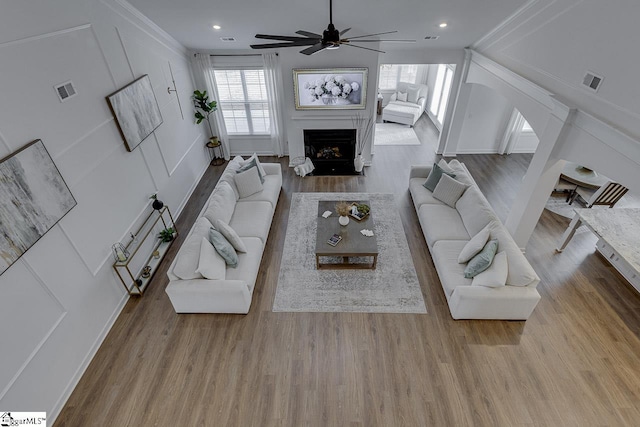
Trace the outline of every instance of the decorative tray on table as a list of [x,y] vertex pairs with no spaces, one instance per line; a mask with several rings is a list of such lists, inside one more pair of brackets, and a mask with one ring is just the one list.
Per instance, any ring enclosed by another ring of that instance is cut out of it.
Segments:
[[[370,211],[370,207],[366,204],[352,203],[350,206],[351,211],[349,215],[350,216],[358,221],[362,220],[368,216]],[[355,212],[353,208],[354,207],[356,208]]]

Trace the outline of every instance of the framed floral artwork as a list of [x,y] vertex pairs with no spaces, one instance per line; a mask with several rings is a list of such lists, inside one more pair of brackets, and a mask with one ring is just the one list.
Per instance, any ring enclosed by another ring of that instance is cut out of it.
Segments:
[[336,68],[334,69],[293,69],[295,104],[296,110],[322,109],[366,109],[367,68]]

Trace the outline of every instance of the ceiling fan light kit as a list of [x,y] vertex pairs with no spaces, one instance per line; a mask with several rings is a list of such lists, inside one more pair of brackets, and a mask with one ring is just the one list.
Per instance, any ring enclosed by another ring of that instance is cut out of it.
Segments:
[[277,43],[254,44],[249,46],[254,49],[266,49],[288,47],[311,46],[300,51],[300,53],[307,55],[311,55],[326,49],[330,50],[337,49],[343,45],[382,53],[386,53],[380,50],[352,44],[352,41],[359,42],[405,42],[414,43],[416,40],[357,40],[367,37],[396,33],[398,31],[391,31],[364,35],[347,38],[341,38],[350,28],[340,31],[336,29],[332,22],[332,0],[329,0],[329,12],[330,22],[326,30],[324,30],[322,35],[304,30],[299,30],[295,32],[300,36],[284,36],[276,35],[256,34],[255,38],[281,41]]

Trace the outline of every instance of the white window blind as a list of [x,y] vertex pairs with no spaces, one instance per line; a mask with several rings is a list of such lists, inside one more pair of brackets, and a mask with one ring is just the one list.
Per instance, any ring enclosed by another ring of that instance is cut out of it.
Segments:
[[228,135],[262,135],[270,133],[269,116],[266,88],[263,69],[222,70],[214,70],[215,78],[219,97],[218,104],[222,111]]
[[379,81],[379,90],[396,90],[398,82],[416,83],[416,80],[418,72],[418,65],[412,64],[383,64],[380,66]]
[[454,74],[454,70],[452,66],[444,64],[438,65],[435,83],[430,105],[429,110],[433,117],[435,117],[439,125],[442,125],[446,111],[450,91]]

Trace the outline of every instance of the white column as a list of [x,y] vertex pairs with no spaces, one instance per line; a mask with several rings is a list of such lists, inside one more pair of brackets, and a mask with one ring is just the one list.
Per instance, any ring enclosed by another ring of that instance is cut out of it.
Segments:
[[456,72],[454,77],[455,91],[452,87],[451,96],[447,110],[453,111],[445,117],[439,141],[439,145],[436,150],[436,154],[441,154],[448,157],[454,157],[457,153],[457,148],[467,111],[471,89],[471,84],[465,84],[467,78],[471,56],[471,51],[466,48],[464,62],[460,70],[456,66]]
[[540,142],[517,194],[505,224],[518,246],[524,251],[529,239],[533,232],[548,199],[557,181],[565,162],[556,156],[563,139],[564,132],[573,111],[557,105],[558,109],[552,112],[546,127],[540,138]]

